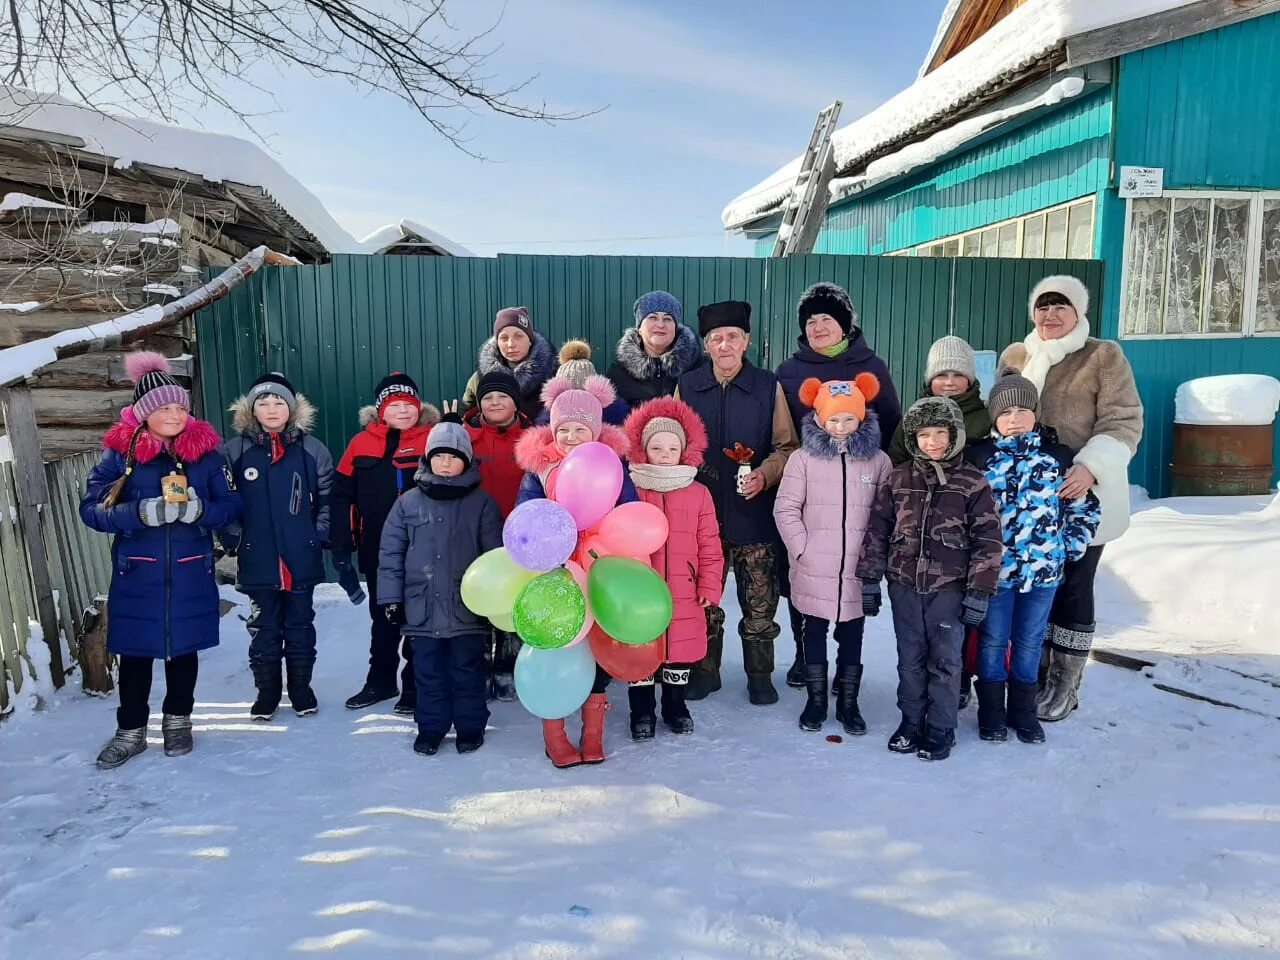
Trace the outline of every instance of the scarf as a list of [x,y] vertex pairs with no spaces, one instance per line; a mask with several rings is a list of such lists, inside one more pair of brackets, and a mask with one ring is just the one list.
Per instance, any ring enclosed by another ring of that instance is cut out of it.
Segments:
[[850,345],[850,339],[846,338],[829,347],[821,348],[815,351],[821,355],[828,358],[833,358],[841,355],[847,351]]
[[1028,355],[1027,362],[1020,373],[1034,384],[1038,392],[1043,393],[1046,378],[1050,369],[1068,355],[1077,351],[1084,346],[1090,336],[1090,326],[1086,317],[1080,316],[1076,327],[1064,337],[1052,340],[1044,340],[1034,328],[1024,339],[1023,343]]
[[666,493],[685,488],[693,482],[697,474],[697,468],[685,465],[670,465],[664,466],[649,464],[630,464],[629,471],[633,482],[637,488],[660,493]]

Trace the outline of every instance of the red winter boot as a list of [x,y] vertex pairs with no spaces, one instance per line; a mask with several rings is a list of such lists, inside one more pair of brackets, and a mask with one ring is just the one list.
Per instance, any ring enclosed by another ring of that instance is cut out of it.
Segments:
[[556,768],[566,768],[576,766],[583,762],[581,755],[568,740],[565,732],[564,719],[557,720],[542,720],[542,727],[546,754]]
[[582,734],[580,748],[582,762],[586,764],[601,764],[605,759],[603,740],[604,732],[605,715],[610,706],[605,693],[592,693],[582,707]]

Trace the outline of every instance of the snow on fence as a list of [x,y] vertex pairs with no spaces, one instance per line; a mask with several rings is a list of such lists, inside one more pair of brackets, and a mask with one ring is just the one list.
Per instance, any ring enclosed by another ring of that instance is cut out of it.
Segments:
[[[98,596],[106,593],[110,578],[110,538],[90,530],[79,521],[78,507],[86,476],[99,457],[96,452],[89,452],[44,465],[50,500],[38,514],[48,552],[59,641],[72,663],[81,657],[80,642]],[[39,606],[32,567],[28,533],[21,521],[16,464],[0,461],[0,554],[5,558],[0,568],[0,662],[4,682],[0,686],[0,713],[8,712],[17,700],[30,701],[30,689],[52,692],[51,659],[40,625]]]

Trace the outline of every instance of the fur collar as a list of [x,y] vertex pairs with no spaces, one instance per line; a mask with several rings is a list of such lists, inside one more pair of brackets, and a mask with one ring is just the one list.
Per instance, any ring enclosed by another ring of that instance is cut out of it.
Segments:
[[[218,449],[221,441],[215,429],[205,421],[190,417],[184,430],[172,442],[172,452],[180,460],[186,463],[195,462],[205,455]],[[120,420],[108,430],[103,439],[103,447],[127,457],[132,438],[140,425],[132,406],[122,409]],[[139,463],[151,462],[165,450],[164,446],[144,429],[139,433],[134,449],[134,460]]]
[[650,421],[658,416],[676,420],[685,432],[686,442],[680,458],[680,464],[695,467],[702,466],[709,443],[704,423],[695,411],[685,403],[670,397],[660,397],[647,402],[636,408],[627,418],[623,425],[630,447],[629,459],[634,463],[647,463],[647,455],[644,450],[643,431]]
[[[242,395],[233,402],[228,409],[233,416],[233,428],[239,434],[257,434],[263,430],[252,413],[252,403],[247,395]],[[296,397],[295,411],[285,430],[294,428],[305,433],[311,433],[317,416],[317,408],[300,392]]]
[[617,361],[635,380],[644,381],[666,377],[678,377],[699,364],[703,356],[702,345],[695,332],[689,326],[678,324],[676,338],[671,347],[661,357],[653,358],[646,353],[637,328],[633,327],[625,330],[618,342],[615,353]]
[[477,369],[481,376],[499,369],[508,370],[515,378],[521,393],[527,399],[536,399],[546,381],[555,375],[558,368],[558,358],[555,349],[545,337],[535,331],[532,334],[532,344],[529,355],[512,368],[502,356],[493,336],[481,346],[478,357]]
[[866,419],[855,433],[840,444],[818,425],[814,416],[810,414],[804,416],[801,429],[803,449],[815,457],[826,459],[837,459],[842,452],[857,460],[869,459],[880,449],[881,431],[875,410],[868,410]]
[[[549,469],[559,464],[565,456],[554,443],[554,434],[549,425],[538,425],[524,431],[515,446],[514,454],[518,466],[523,470],[540,476]],[[605,444],[624,460],[629,450],[629,444],[626,434],[619,428],[605,424],[598,441]]]
[[[430,427],[439,421],[441,415],[439,409],[430,403],[422,403],[418,423],[419,427]],[[360,425],[366,428],[372,426],[376,427],[380,426],[384,428],[383,432],[385,433],[385,425],[380,423],[377,413],[377,406],[369,405],[360,408],[358,418]]]

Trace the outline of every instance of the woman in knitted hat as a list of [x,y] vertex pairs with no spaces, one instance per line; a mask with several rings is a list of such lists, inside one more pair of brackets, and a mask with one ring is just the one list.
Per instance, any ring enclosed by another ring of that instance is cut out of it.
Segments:
[[[990,436],[992,426],[988,409],[981,396],[981,386],[977,377],[974,349],[961,337],[949,335],[935,341],[928,352],[922,387],[918,398],[934,396],[950,398],[959,406],[964,416],[966,434],[973,442]],[[910,457],[900,424],[892,435],[887,451],[895,466],[910,461]]]
[[[693,723],[684,696],[692,665],[707,654],[708,631],[705,610],[720,603],[725,577],[725,566],[714,505],[709,490],[695,479],[708,445],[704,424],[687,404],[665,397],[646,402],[633,411],[623,426],[631,445],[629,472],[641,500],[659,507],[668,519],[669,535],[662,548],[651,557],[651,566],[669,584],[674,610],[670,626],[659,639],[664,651],[661,673],[663,723],[675,734],[693,733]],[[653,739],[656,725],[653,676],[629,687],[632,738],[636,740]]]
[[1080,560],[1067,565],[1050,617],[1048,674],[1037,700],[1038,717],[1049,722],[1065,719],[1078,706],[1078,691],[1095,630],[1094,580],[1104,544],[1121,536],[1129,524],[1128,466],[1143,432],[1143,410],[1129,363],[1117,343],[1091,337],[1088,317],[1089,293],[1083,283],[1071,276],[1050,276],[1037,283],[1028,301],[1033,331],[1005,350],[1000,363],[1018,370],[1038,389],[1041,421],[1055,428],[1061,441],[1077,452],[1060,491],[1068,499],[1077,499],[1092,489],[1101,503],[1102,519],[1092,545]]
[[544,408],[540,396],[543,385],[555,374],[557,359],[554,346],[533,328],[528,307],[506,307],[497,313],[491,338],[485,341],[479,351],[477,369],[467,383],[462,401],[463,410],[476,405],[479,380],[487,373],[500,369],[508,370],[516,379],[519,391],[519,409],[531,420],[536,420]]
[[838,649],[835,682],[837,718],[848,734],[863,735],[867,729],[857,703],[862,677],[862,642],[865,620],[862,608],[862,585],[855,575],[869,516],[879,490],[886,484],[893,465],[881,449],[878,416],[868,405],[878,395],[879,383],[871,373],[860,373],[853,381],[808,379],[800,386],[800,399],[812,409],[800,423],[802,446],[787,462],[774,509],[778,529],[789,556],[791,576],[791,603],[804,616],[803,672],[808,698],[799,721],[802,730],[819,731],[828,711],[827,635],[833,624]]
[[630,409],[648,400],[674,394],[679,377],[703,362],[702,345],[696,332],[682,323],[682,304],[675,296],[665,291],[657,290],[642,294],[633,305],[634,326],[624,331],[616,346],[615,360],[607,370],[607,376],[616,386],[620,398]]
[[[872,405],[878,416],[883,448],[899,427],[901,407],[888,367],[867,341],[859,325],[857,312],[848,293],[836,284],[821,281],[812,285],[801,296],[797,304],[799,332],[796,352],[778,366],[777,375],[795,423],[799,424],[811,412],[799,398],[800,385],[807,379],[852,381],[860,372],[875,375],[881,387]],[[786,675],[787,685],[798,688],[803,686],[803,615],[789,602],[789,613],[796,656]],[[789,594],[787,560],[784,551],[779,564],[780,587],[784,596]]]
[[[516,447],[516,460],[526,473],[517,497],[517,505],[533,499],[545,498],[554,488],[557,471],[570,450],[595,440],[604,443],[624,461],[630,448],[627,436],[618,428],[604,423],[603,411],[615,398],[613,387],[605,377],[591,376],[586,379],[582,389],[575,388],[569,380],[558,378],[547,381],[541,397],[550,410],[550,424],[535,426],[524,432]],[[542,721],[545,751],[554,765],[560,767],[599,763],[605,759],[603,742],[604,718],[608,703],[605,691],[611,678],[597,666],[596,682],[582,710],[582,730],[580,746],[575,749],[566,737],[563,719]],[[633,482],[625,475],[616,504],[635,502],[638,498]]]
[[113,535],[108,650],[119,657],[117,731],[97,757],[99,768],[116,768],[147,748],[146,733],[154,660],[164,660],[166,681],[162,729],[166,756],[189,753],[193,745],[191,719],[198,668],[198,651],[218,645],[220,611],[214,569],[212,533],[238,520],[242,508],[228,466],[218,450],[219,438],[212,425],[190,416],[190,394],[170,374],[168,361],[158,353],[138,352],[126,356],[126,373],[135,383],[134,400],[103,438],[104,454],[88,476],[79,516],[93,530]]

